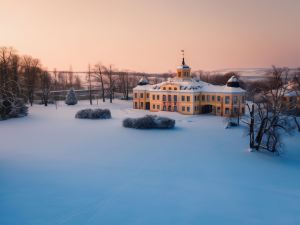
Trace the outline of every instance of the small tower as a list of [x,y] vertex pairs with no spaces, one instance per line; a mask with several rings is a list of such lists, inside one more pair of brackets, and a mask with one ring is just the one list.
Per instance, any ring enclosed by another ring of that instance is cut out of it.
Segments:
[[138,84],[139,86],[148,85],[149,83],[149,82],[145,76],[144,76],[139,80]]
[[234,88],[240,87],[239,81],[237,77],[236,76],[232,76],[227,82],[227,86],[230,87],[236,87]]
[[177,74],[176,78],[181,79],[190,79],[190,75],[191,69],[188,65],[185,64],[184,51],[185,50],[181,50],[182,54],[182,63],[181,65],[177,67]]

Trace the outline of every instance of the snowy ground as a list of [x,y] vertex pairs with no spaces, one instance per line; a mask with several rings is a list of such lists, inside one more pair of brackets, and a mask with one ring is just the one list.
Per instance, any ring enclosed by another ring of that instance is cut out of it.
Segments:
[[300,134],[286,138],[286,150],[284,155],[277,157],[266,154],[247,151],[247,139],[242,128],[224,129],[223,119],[212,116],[185,116],[173,113],[159,113],[176,119],[176,130],[136,130],[122,128],[121,123],[123,118],[141,116],[147,112],[130,109],[132,103],[117,101],[112,105],[108,103],[99,105],[111,109],[113,120],[81,120],[73,118],[78,109],[89,107],[87,102],[81,102],[76,106],[61,106],[56,110],[54,106],[45,107],[41,106],[33,106],[28,117],[0,122],[0,225],[127,225],[148,225],[250,224],[282,225],[300,224]]

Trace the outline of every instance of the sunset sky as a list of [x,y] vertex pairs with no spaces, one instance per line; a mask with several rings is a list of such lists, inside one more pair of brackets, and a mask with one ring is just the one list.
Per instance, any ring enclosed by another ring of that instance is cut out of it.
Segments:
[[28,54],[40,59],[45,67],[49,69],[67,69],[72,65],[73,70],[86,70],[88,63],[92,65],[99,62],[107,65],[112,64],[117,68],[148,72],[166,72],[175,69],[180,62],[180,50],[185,49],[187,62],[193,69],[212,70],[226,68],[239,68],[268,67],[273,64],[279,66],[300,67],[300,0],[151,0],[25,0],[0,0],[0,46],[13,46],[21,54]]

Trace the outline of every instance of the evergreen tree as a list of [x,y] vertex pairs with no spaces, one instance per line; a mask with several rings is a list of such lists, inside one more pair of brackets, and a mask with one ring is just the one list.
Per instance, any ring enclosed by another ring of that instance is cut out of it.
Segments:
[[77,103],[77,98],[75,92],[73,88],[71,88],[68,92],[66,97],[65,102],[67,105],[76,105]]

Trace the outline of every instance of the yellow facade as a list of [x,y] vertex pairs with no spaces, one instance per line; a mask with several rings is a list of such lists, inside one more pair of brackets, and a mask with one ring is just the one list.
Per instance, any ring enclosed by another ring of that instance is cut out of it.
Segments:
[[196,81],[190,77],[191,68],[187,66],[183,60],[182,65],[177,68],[177,73],[176,77],[165,82],[155,85],[148,85],[150,84],[136,86],[133,91],[133,107],[136,109],[150,110],[151,112],[166,111],[177,112],[182,114],[191,115],[206,113],[216,114],[215,115],[228,117],[242,115],[245,111],[245,91],[238,87],[221,86],[213,85],[200,81]]

